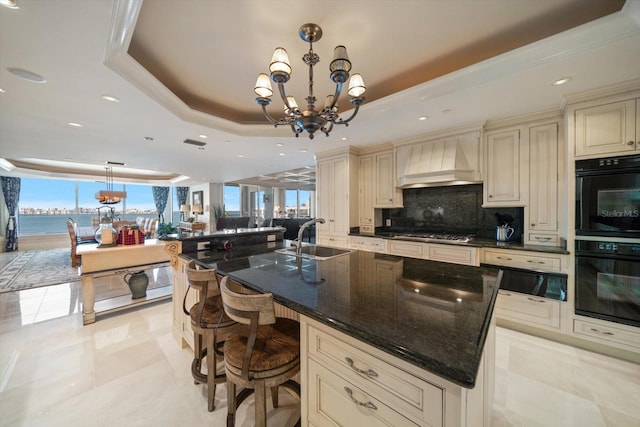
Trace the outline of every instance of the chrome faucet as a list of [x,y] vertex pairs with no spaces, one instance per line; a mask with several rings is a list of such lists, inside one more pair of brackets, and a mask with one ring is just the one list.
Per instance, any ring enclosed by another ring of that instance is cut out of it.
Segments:
[[317,223],[324,224],[325,220],[322,218],[317,218],[306,222],[301,225],[298,234],[296,241],[296,254],[297,256],[301,256],[302,252],[302,237],[305,229],[308,227]]

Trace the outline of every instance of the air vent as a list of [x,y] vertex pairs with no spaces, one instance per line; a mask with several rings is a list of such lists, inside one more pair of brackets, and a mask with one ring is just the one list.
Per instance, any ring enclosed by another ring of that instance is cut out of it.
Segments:
[[189,144],[201,147],[206,145],[206,143],[199,141],[189,139],[185,139],[183,142],[186,144]]
[[109,165],[125,166],[126,164],[122,162],[106,161],[105,163]]

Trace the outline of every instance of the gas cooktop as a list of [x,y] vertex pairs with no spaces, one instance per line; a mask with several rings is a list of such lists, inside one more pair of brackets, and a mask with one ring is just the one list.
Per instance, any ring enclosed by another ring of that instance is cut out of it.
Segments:
[[425,233],[394,233],[391,237],[395,239],[409,240],[413,240],[427,242],[440,242],[444,241],[452,243],[467,243],[474,239],[469,235],[465,235],[449,233],[431,233],[427,232]]

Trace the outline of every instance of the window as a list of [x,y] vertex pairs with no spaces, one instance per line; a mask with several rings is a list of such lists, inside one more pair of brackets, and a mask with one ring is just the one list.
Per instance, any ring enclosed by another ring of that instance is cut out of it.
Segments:
[[224,209],[225,215],[236,217],[241,216],[241,212],[240,203],[241,199],[240,194],[240,186],[236,185],[224,185],[223,193],[224,203]]
[[[139,216],[156,218],[157,214],[153,197],[151,186],[131,184],[114,184],[114,190],[123,190],[127,192],[127,198],[118,204],[110,205],[100,205],[95,199],[95,193],[105,188],[104,183],[55,179],[44,179],[22,178],[18,210],[18,227],[19,235],[32,235],[58,233],[67,233],[66,219],[72,217],[79,227],[95,227],[98,219],[97,214],[97,208],[101,206],[110,206],[115,208],[115,219],[133,221]],[[171,221],[170,217],[164,220]],[[170,200],[168,206],[170,213]]]

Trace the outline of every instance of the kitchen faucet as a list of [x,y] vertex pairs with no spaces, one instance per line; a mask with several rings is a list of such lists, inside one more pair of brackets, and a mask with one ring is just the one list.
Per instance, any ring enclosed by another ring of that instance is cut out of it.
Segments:
[[317,218],[306,222],[301,225],[298,234],[296,241],[297,241],[296,246],[296,254],[297,256],[301,256],[302,252],[302,237],[305,229],[308,227],[317,223],[324,224],[325,220],[322,218]]

